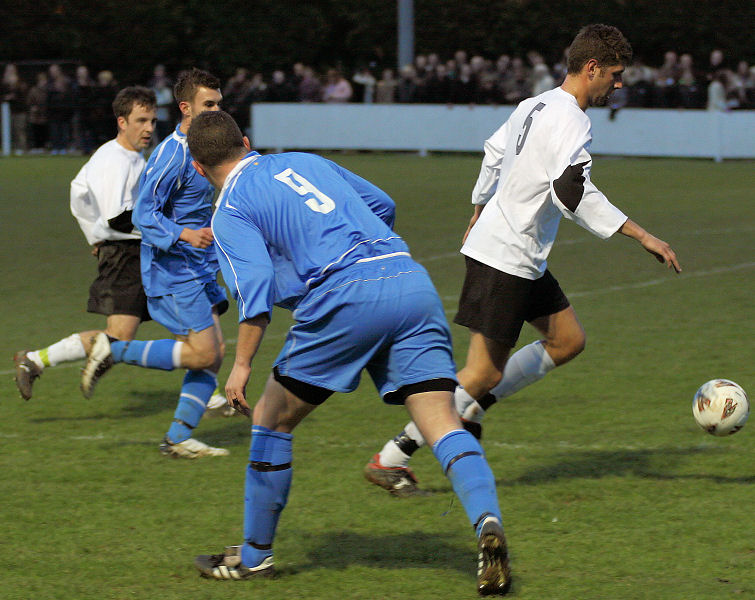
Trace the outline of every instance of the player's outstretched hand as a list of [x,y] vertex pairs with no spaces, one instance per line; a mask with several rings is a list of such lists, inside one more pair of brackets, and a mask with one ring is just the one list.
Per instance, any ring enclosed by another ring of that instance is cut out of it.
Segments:
[[184,228],[180,236],[180,239],[187,242],[194,247],[203,249],[208,247],[213,241],[212,229],[208,227],[194,230],[188,228]]
[[248,382],[251,371],[251,367],[240,365],[235,362],[225,386],[225,392],[228,403],[239,412],[248,417],[251,416],[251,411],[245,397],[245,388]]
[[648,233],[647,236],[640,240],[643,247],[649,252],[654,255],[659,262],[666,264],[668,268],[672,268],[679,274],[682,270],[675,253],[668,243]]

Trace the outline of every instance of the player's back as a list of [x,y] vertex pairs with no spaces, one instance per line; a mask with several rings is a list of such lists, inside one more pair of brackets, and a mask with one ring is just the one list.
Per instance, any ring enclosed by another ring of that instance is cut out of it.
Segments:
[[407,254],[408,248],[401,238],[373,212],[359,192],[344,177],[343,170],[333,163],[315,155],[303,153],[288,153],[262,156],[254,153],[243,161],[235,175],[231,174],[219,202],[213,225],[214,230],[221,223],[228,224],[228,219],[241,218],[258,230],[275,271],[276,285],[276,304],[292,306],[311,288],[318,285],[332,273],[360,261],[398,252]]

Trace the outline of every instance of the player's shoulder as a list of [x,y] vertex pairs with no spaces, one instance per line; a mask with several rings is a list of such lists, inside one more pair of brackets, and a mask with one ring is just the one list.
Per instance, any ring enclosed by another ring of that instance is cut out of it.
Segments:
[[174,132],[159,143],[152,152],[147,163],[147,168],[148,174],[164,173],[169,170],[179,170],[192,162],[185,141]]
[[141,166],[145,162],[143,156],[138,152],[126,149],[116,139],[112,139],[99,147],[91,156],[85,165],[88,171],[96,171],[105,170],[109,172],[113,170],[124,170],[130,168],[131,165]]
[[528,100],[530,111],[539,110],[542,115],[540,121],[541,129],[549,131],[554,135],[571,138],[575,137],[582,138],[589,135],[591,124],[589,117],[579,106],[575,97],[561,88],[557,87]]

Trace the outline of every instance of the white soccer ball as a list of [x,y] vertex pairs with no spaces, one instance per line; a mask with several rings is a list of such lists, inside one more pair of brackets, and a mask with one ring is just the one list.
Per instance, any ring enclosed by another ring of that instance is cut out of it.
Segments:
[[749,402],[746,392],[737,384],[727,379],[714,379],[703,384],[697,391],[693,400],[693,414],[696,421],[704,430],[713,435],[720,436],[732,435],[744,427],[749,414]]

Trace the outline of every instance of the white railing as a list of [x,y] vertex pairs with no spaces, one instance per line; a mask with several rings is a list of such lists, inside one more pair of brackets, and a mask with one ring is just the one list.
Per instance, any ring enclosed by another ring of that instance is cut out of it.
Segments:
[[[250,130],[255,147],[270,149],[348,149],[416,151],[423,154],[429,151],[463,151],[482,152],[483,142],[506,120],[513,110],[512,106],[480,106],[341,104],[261,103],[252,106]],[[718,160],[729,158],[755,158],[755,111],[718,112],[686,109],[621,109],[611,121],[609,109],[589,109],[593,127],[593,153],[607,155],[689,157],[712,158]]]

